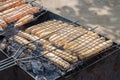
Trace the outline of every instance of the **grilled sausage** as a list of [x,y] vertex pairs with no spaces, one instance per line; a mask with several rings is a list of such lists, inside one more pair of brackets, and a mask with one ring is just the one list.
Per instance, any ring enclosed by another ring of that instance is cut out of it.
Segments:
[[0,6],[11,3],[12,2],[17,1],[15,0],[2,0],[4,1],[0,2]]
[[88,32],[88,33],[79,38],[75,40],[76,44],[71,45],[73,46],[68,46],[68,49],[71,50],[72,49],[73,50],[79,46],[80,46],[80,44],[84,42],[86,40],[92,37],[93,36],[97,36],[95,37],[99,36],[97,34],[92,32]]
[[66,61],[73,63],[74,63],[78,61],[78,58],[75,56],[71,55],[68,53],[59,49],[58,49],[55,47],[51,45],[43,45],[43,48],[48,51],[51,51],[56,55],[60,57]]
[[17,11],[23,8],[24,7],[28,6],[28,4],[22,4],[24,5],[17,6],[14,8],[9,9],[2,12],[2,15],[5,15],[15,11]]
[[0,11],[3,11],[8,9],[13,8],[17,6],[21,5],[25,3],[23,0],[16,0],[16,1],[6,4],[5,4],[0,7]]
[[51,45],[52,44],[49,44],[45,45],[47,44],[43,45],[43,48],[48,51],[53,51],[57,49],[57,48]]
[[[63,37],[69,34],[69,32],[72,32],[70,31],[74,29],[71,29],[70,25],[69,27],[66,27],[59,31],[54,35],[52,35],[49,39],[50,41],[56,43],[57,42]],[[53,38],[53,36],[54,36],[54,37]]]
[[67,61],[71,63],[74,63],[78,61],[78,58],[77,57],[70,54],[64,51],[57,49],[54,51],[52,51],[54,54],[58,56]]
[[101,38],[96,39],[93,41],[89,43],[87,44],[89,45],[86,45],[76,51],[77,52],[72,55],[80,55],[85,52],[100,44],[104,42],[105,42],[105,38],[101,37]]
[[[44,31],[43,32],[39,34],[40,33],[36,34],[39,35],[37,36],[41,38],[45,37],[49,38],[51,36],[49,35],[53,35],[51,33],[55,32],[69,25],[65,23],[57,25],[56,26],[54,25],[52,30],[52,28]],[[54,28],[55,27],[55,30]]]
[[28,15],[24,17],[19,20],[15,23],[14,27],[18,27],[22,26],[27,23],[33,20],[34,19],[34,15]]
[[4,20],[0,19],[0,26],[3,28],[7,27],[7,24]]
[[[65,43],[64,48],[67,49],[68,49],[73,46],[78,44],[77,40],[78,40],[78,38],[75,40],[68,43]],[[84,35],[80,37],[82,39],[79,39],[79,41],[83,40],[84,39],[90,35],[84,34],[86,35]]]
[[[77,37],[78,35],[80,35],[85,32],[82,30],[79,33],[78,30],[74,30],[70,34],[63,38],[57,43],[58,46],[64,46],[66,42],[66,43],[69,42],[70,40],[72,40]],[[83,32],[81,33],[81,32]]]
[[27,40],[19,36],[15,35],[14,38],[14,40],[18,43],[22,45],[26,45],[26,47],[32,50],[36,50],[36,46],[35,45],[31,43]]
[[30,33],[31,33],[32,30],[37,28],[40,27],[46,27],[46,25],[52,24],[52,23],[56,21],[57,20],[51,20],[53,21],[49,21],[38,24],[33,26],[26,29],[25,32]]
[[98,46],[96,45],[103,43],[101,42],[105,42],[105,38],[103,37],[96,39],[90,42],[86,45],[85,45],[81,48],[77,50],[79,52],[77,53],[82,53],[90,49],[95,46]]
[[58,21],[53,24],[49,25],[46,27],[40,30],[39,28],[38,31],[34,33],[36,36],[40,36],[38,35],[44,32],[48,33],[46,32],[49,31],[56,29],[56,26],[62,23],[60,22],[62,21]]
[[40,37],[38,37],[24,32],[20,31],[19,31],[18,35],[21,37],[22,37],[28,40],[33,41],[38,40],[35,42],[41,43],[39,44],[47,45],[51,43],[46,40],[38,38]]
[[65,69],[69,69],[70,68],[70,64],[61,58],[57,56],[53,53],[52,52],[44,51],[42,54],[43,56],[47,58],[53,62],[57,65],[60,66]]
[[25,10],[16,14],[16,15],[11,16],[7,16],[3,17],[6,22],[9,23],[14,22],[27,15],[32,14],[33,14],[39,11],[39,8],[37,7],[33,7],[31,8],[27,8],[27,10]]
[[[15,15],[24,11],[30,8],[32,8],[32,6],[28,4],[24,4],[20,6],[23,6],[19,9],[13,11],[4,15],[3,14],[3,18],[7,18],[7,17]],[[7,11],[7,10],[6,9],[6,11]]]
[[34,34],[40,31],[43,31],[45,29],[51,28],[49,27],[52,26],[56,24],[57,22],[56,21],[54,22],[55,21],[51,22],[48,24],[44,24],[32,30],[31,29],[31,34]]
[[90,36],[81,41],[81,43],[78,43],[78,45],[72,48],[70,48],[71,50],[75,52],[79,49],[86,45],[92,41],[99,38],[100,37],[96,34],[94,34]]
[[107,40],[109,41],[106,41],[98,45],[87,51],[79,55],[79,58],[82,59],[89,57],[98,53],[103,50],[104,50],[112,45],[113,41],[112,43],[112,40]]

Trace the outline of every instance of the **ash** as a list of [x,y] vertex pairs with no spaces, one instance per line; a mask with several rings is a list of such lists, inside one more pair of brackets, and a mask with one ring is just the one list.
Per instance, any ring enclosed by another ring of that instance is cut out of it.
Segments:
[[59,68],[57,66],[50,62],[46,59],[42,57],[38,57],[40,58],[25,60],[27,61],[22,61],[20,64],[21,67],[25,70],[33,75],[34,75],[35,80],[54,80],[58,78],[65,73]]
[[[12,55],[16,56],[18,53],[22,55],[19,55],[19,58],[20,60],[18,64],[22,69],[33,75],[35,80],[54,80],[65,74],[65,72],[60,68],[50,61],[42,56],[41,57],[41,52],[45,50],[43,49],[41,44],[35,43],[34,43],[37,47],[37,49],[33,51],[25,48],[26,47],[22,47],[19,51],[19,52],[15,54],[16,50],[18,50],[18,48],[22,45],[20,45],[13,41],[11,41],[7,48],[7,49],[9,52],[10,53],[14,53],[10,55],[14,56]],[[12,47],[14,49],[13,52],[11,48],[9,50],[9,47]],[[24,59],[24,60],[21,59],[25,58]]]

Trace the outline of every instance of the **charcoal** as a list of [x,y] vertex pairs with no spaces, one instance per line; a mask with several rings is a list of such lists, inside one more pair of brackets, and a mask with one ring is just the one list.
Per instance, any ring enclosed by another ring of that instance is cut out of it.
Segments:
[[38,74],[43,74],[44,72],[44,68],[41,62],[36,60],[32,60],[31,62],[32,68],[33,73],[37,75]]
[[25,67],[26,65],[26,69],[29,70],[27,71],[32,70],[32,66],[30,62],[26,62]]
[[47,77],[37,75],[35,78],[35,80],[49,80],[45,78]]
[[45,63],[44,65],[45,69],[48,73],[51,72],[52,72],[56,69],[55,65],[49,63]]
[[38,55],[43,51],[45,50],[43,49],[41,44],[37,44],[36,42],[37,49],[33,51],[31,51],[35,54],[33,55]]

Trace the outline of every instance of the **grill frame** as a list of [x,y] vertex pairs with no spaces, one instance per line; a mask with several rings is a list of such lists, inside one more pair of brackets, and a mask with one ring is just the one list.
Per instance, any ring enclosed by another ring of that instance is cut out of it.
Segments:
[[[68,23],[73,23],[74,22],[60,16],[49,11],[47,11],[44,15],[40,16],[35,20],[27,24],[22,27],[26,26],[29,27],[38,23],[41,23],[48,20],[56,19],[56,20],[61,20]],[[62,77],[63,79],[66,79],[67,78],[68,79],[69,76],[71,76],[77,73],[79,71],[89,67],[95,64],[96,62],[92,63],[93,64],[88,66],[88,65],[85,67],[84,68],[80,68],[81,65],[83,65],[83,63],[79,65],[78,66],[75,70],[73,70],[73,71],[69,72],[66,75],[62,76],[60,78]],[[105,55],[104,57],[101,57],[100,59],[97,60],[98,63],[100,61],[106,58],[106,57],[111,56],[112,54],[116,52],[114,52],[109,55]],[[101,55],[101,53],[100,54],[95,55],[89,58],[90,58],[83,61],[86,61],[93,58],[96,56],[98,57],[99,55]],[[25,73],[29,74],[33,78],[29,80],[34,80],[34,77],[30,74],[26,70]],[[113,45],[114,45],[119,48],[118,49],[120,49],[118,44],[115,43]],[[79,25],[79,24],[75,23],[75,25]],[[19,68],[21,70],[21,69],[24,70],[21,67]],[[71,74],[71,72],[74,72],[74,74]],[[105,52],[102,52],[103,55]],[[38,21],[37,23],[35,22]],[[103,36],[101,35],[101,36]],[[105,57],[105,56],[107,56]],[[39,21],[38,21],[39,20]],[[107,39],[107,38],[106,38]],[[19,71],[18,72],[19,72]]]

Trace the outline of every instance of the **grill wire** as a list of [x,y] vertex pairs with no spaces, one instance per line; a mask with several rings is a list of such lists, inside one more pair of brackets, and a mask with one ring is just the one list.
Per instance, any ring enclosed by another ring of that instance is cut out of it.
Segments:
[[[56,32],[53,32],[41,38],[37,39],[33,41],[31,41],[27,44],[21,45],[17,43],[14,41],[14,37],[9,38],[8,44],[9,43],[10,43],[6,50],[8,52],[6,52],[8,56],[12,56],[13,57],[9,57],[7,61],[8,62],[2,63],[4,62],[0,62],[1,65],[6,64],[4,63],[8,63],[4,66],[1,67],[4,68],[0,70],[4,70],[6,68],[10,67],[14,65],[18,65],[24,69],[26,71],[32,76],[34,75],[35,76],[39,74],[40,75],[36,77],[38,77],[48,79],[46,78],[53,80],[55,78],[56,80],[56,78],[64,75],[68,72],[75,69],[76,67],[80,68],[79,65],[81,64],[85,64],[87,60],[86,59],[82,60],[79,60],[79,62],[74,64],[74,65],[71,66],[68,70],[64,69],[60,66],[54,64],[54,63],[43,57],[43,55],[48,54],[46,53],[42,55],[39,53],[43,51],[46,49],[44,49],[42,44],[38,43],[40,41],[38,40],[44,39],[48,39],[48,35],[55,33],[56,33],[61,30],[62,30],[62,28],[60,29],[54,31]],[[28,49],[26,46],[30,44],[31,44],[31,43],[37,46],[37,49],[32,51],[33,50]],[[47,69],[48,69],[48,68],[49,65],[49,68],[54,68],[52,67],[56,68],[52,71],[50,72],[49,70],[46,72],[46,70]],[[64,49],[60,47],[62,46],[53,46],[59,49],[63,50]],[[83,33],[80,37],[88,33],[88,31],[87,31]],[[41,66],[39,67],[35,68],[37,67],[32,65],[34,65]],[[45,69],[43,67],[42,69],[43,65],[45,68],[46,66],[48,67]],[[95,29],[97,28],[93,28],[92,30],[91,28],[91,31]],[[50,74],[53,74],[52,72],[54,72],[54,74],[54,75],[51,75]],[[14,52],[9,52],[9,51],[13,51]],[[76,42],[80,44],[82,43]],[[109,48],[115,47],[113,46]],[[48,52],[52,52],[51,50]],[[98,54],[104,53],[102,52]],[[74,24],[73,22],[71,25]],[[38,68],[41,70],[36,69]],[[71,40],[72,41],[75,39]],[[47,73],[48,73],[49,74],[45,74]],[[91,38],[90,36],[89,38]],[[83,42],[85,42],[84,40]],[[47,72],[49,72],[51,73],[49,73]],[[52,78],[50,77],[52,76]],[[40,77],[41,76],[43,77]]]
[[[68,31],[67,31],[64,33],[62,33],[62,29],[64,32],[66,27],[63,27],[61,28],[62,25],[61,24],[57,24],[58,27],[61,27],[52,31],[48,34],[39,38],[38,39],[29,41],[29,43],[22,45],[18,44],[14,39],[14,35],[18,33],[19,33],[19,31],[13,31],[17,29],[10,28],[16,23],[9,24],[7,28],[1,33],[1,35],[5,35],[6,37],[6,41],[1,42],[7,44],[7,46],[4,51],[1,48],[0,51],[8,57],[8,58],[1,61],[0,62],[0,71],[1,71],[15,65],[17,65],[19,66],[31,76],[32,76],[34,79],[36,75],[36,79],[43,79],[48,80],[46,79],[53,80],[65,75],[65,74],[70,72],[71,71],[76,69],[77,68],[79,69],[84,68],[84,69],[98,62],[103,56],[104,58],[119,50],[120,49],[119,46],[114,43],[115,45],[114,47],[112,44],[112,46],[96,54],[84,59],[79,59],[79,61],[74,63],[75,64],[71,64],[69,69],[64,69],[64,68],[60,66],[55,64],[55,63],[44,57],[44,55],[49,54],[47,53],[52,53],[53,51],[57,49],[68,52],[69,53],[75,53],[75,50],[78,50],[79,48],[79,47],[74,50],[68,49],[64,49],[64,44],[56,44],[56,42],[52,43],[52,46],[56,48],[52,50],[45,49],[43,45],[44,44],[39,43],[40,40],[43,39],[47,41],[50,37],[51,35],[55,34],[59,35],[56,39],[56,36],[52,37],[53,39],[54,37],[54,41],[57,41],[57,38],[61,38],[61,39],[59,39],[64,41],[65,37],[66,38],[68,44],[69,43],[73,41],[78,44],[73,47],[77,47],[77,46],[82,44],[87,41],[87,40],[93,38],[91,37],[87,38],[81,42],[77,41],[76,39],[80,38],[86,34],[90,33],[89,32],[89,31],[93,31],[98,27],[92,28],[89,30],[85,29],[84,27],[80,26],[79,27],[79,28],[83,28],[85,30],[84,32],[80,34],[76,34],[77,32],[71,29],[71,32],[69,32],[69,27],[78,27],[78,25],[75,25],[76,22],[80,22],[78,21],[72,23],[67,23],[68,25],[67,24]],[[43,15],[48,11],[42,7],[39,9],[41,9],[39,13],[41,14],[37,16],[30,22],[28,24],[34,21],[38,18]],[[31,44],[34,44],[37,48],[36,50],[32,50],[27,47]],[[47,30],[51,30],[54,28],[49,26],[57,26],[52,24],[45,27],[49,29],[45,29]],[[111,50],[112,48],[116,48],[113,52],[109,52],[109,54],[102,54],[105,53],[107,51]],[[96,59],[94,63],[92,63],[86,62],[93,58],[94,59]],[[82,47],[82,50],[86,49],[91,47],[91,45],[86,46],[88,47]],[[12,31],[15,33],[9,34],[12,36],[8,37],[9,35],[6,36],[9,32],[13,32]],[[34,6],[34,1],[28,3]],[[47,50],[49,52],[43,53],[41,52],[45,51]],[[58,23],[66,23],[66,22],[61,21]],[[72,35],[70,34],[74,34],[74,38]],[[73,37],[71,38],[67,38],[68,37]],[[95,58],[97,55],[97,59]],[[97,42],[96,40],[95,44]],[[64,37],[62,38],[60,37]],[[106,38],[105,40],[107,40]],[[50,41],[49,43],[51,43]],[[104,36],[103,37],[104,39]]]

